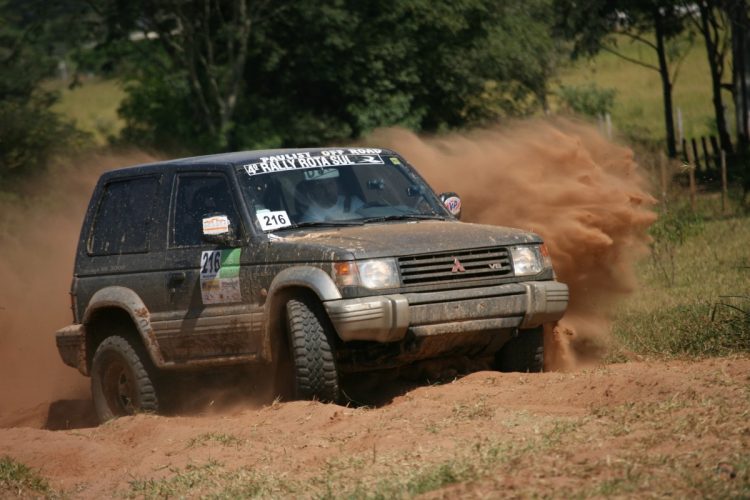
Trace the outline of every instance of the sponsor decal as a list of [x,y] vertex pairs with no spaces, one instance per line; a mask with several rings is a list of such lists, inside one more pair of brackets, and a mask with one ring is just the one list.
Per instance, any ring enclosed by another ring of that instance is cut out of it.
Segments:
[[282,171],[353,165],[385,164],[380,154],[381,149],[361,148],[349,149],[325,150],[313,153],[308,152],[276,155],[260,158],[258,162],[241,166],[249,176],[261,174]]
[[454,273],[461,272],[465,272],[465,268],[464,267],[458,259],[454,257],[454,261],[453,266],[451,272]]
[[224,249],[218,250],[203,251],[201,255],[200,268],[200,274],[201,296],[203,304],[214,304],[238,302],[242,301],[240,285],[240,263],[241,249]]
[[461,210],[461,199],[456,196],[451,196],[444,200],[444,205],[453,216],[457,215]]
[[230,224],[229,218],[225,215],[221,215],[203,218],[202,222],[204,235],[216,235],[228,233]]

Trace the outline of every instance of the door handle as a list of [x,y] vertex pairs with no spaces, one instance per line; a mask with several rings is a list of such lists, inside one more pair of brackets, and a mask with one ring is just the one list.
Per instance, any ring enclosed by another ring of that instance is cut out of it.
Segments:
[[179,272],[171,273],[168,276],[168,286],[173,287],[179,285],[185,281],[186,277],[186,273],[183,271]]

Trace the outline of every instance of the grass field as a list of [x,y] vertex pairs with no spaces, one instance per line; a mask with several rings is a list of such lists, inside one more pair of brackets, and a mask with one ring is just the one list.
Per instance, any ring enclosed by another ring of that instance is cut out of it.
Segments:
[[695,214],[687,207],[684,198],[673,201],[651,230],[654,237],[651,255],[639,264],[638,271],[641,283],[640,289],[620,306],[614,328],[614,335],[620,347],[611,354],[614,360],[622,360],[628,352],[640,355],[663,357],[698,357],[724,355],[750,351],[750,253],[747,246],[750,241],[750,220],[738,205],[733,207],[737,215],[718,216],[720,201],[718,194],[708,194],[701,197]]
[[[603,89],[612,89],[616,90],[612,119],[615,128],[627,134],[662,140],[665,136],[662,93],[660,77],[656,71],[628,62],[610,52],[602,52],[592,59],[578,61],[561,70],[559,80],[562,85],[578,86],[591,83]],[[673,86],[673,101],[675,117],[675,127],[677,127],[677,109],[682,111],[685,138],[716,134],[715,122],[711,98],[711,83],[705,47],[697,36],[692,46],[687,39],[681,39],[679,47],[686,55]],[[640,43],[631,42],[623,37],[617,37],[618,51],[629,57],[653,65],[657,64],[655,51]],[[724,98],[728,125],[733,128],[733,107],[730,94],[725,93]]]
[[60,92],[60,100],[53,109],[76,123],[77,127],[92,134],[97,144],[103,145],[107,143],[108,138],[117,136],[123,127],[123,122],[117,114],[117,110],[126,93],[115,80],[105,80],[97,78],[87,78],[82,81],[81,85],[71,89],[60,81],[47,82],[47,87]]

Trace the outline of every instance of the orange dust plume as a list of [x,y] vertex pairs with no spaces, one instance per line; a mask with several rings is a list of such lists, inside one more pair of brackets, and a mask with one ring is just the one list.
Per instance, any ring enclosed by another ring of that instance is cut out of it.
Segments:
[[647,192],[644,179],[631,150],[608,141],[593,126],[566,120],[531,120],[504,127],[425,139],[402,129],[379,129],[365,140],[369,144],[392,148],[403,154],[426,178],[437,191],[456,191],[462,198],[462,220],[521,228],[541,235],[549,247],[558,279],[570,286],[569,311],[554,329],[549,328],[545,340],[547,369],[570,369],[581,363],[601,357],[608,344],[613,304],[619,298],[635,289],[634,262],[649,249],[647,229],[657,216],[649,209],[656,202]]
[[47,172],[33,179],[17,193],[0,199],[0,322],[0,416],[6,416],[23,409],[61,399],[88,397],[88,381],[74,369],[63,365],[56,348],[54,331],[72,322],[69,293],[75,253],[83,217],[96,180],[101,172],[122,166],[150,161],[151,157],[142,153],[125,153],[106,156],[98,155],[50,168]]

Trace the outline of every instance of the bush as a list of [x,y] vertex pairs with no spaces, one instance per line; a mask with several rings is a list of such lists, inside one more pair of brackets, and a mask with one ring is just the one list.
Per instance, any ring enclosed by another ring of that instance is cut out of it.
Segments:
[[0,100],[0,180],[3,184],[40,171],[57,155],[62,154],[83,145],[89,139],[86,134],[77,130],[73,124],[67,122],[49,109],[56,97],[52,94],[44,92],[37,92],[28,101],[17,99],[8,99]]
[[699,234],[703,227],[703,219],[686,206],[663,211],[655,223],[650,227],[649,232],[653,239],[651,246],[654,265],[660,270],[669,285],[675,285],[675,257],[678,248],[683,245],[688,237]]
[[591,83],[579,86],[571,86],[561,85],[558,91],[558,95],[564,108],[571,112],[591,117],[598,117],[610,112],[613,108],[616,91],[613,89],[605,89],[601,88]]

